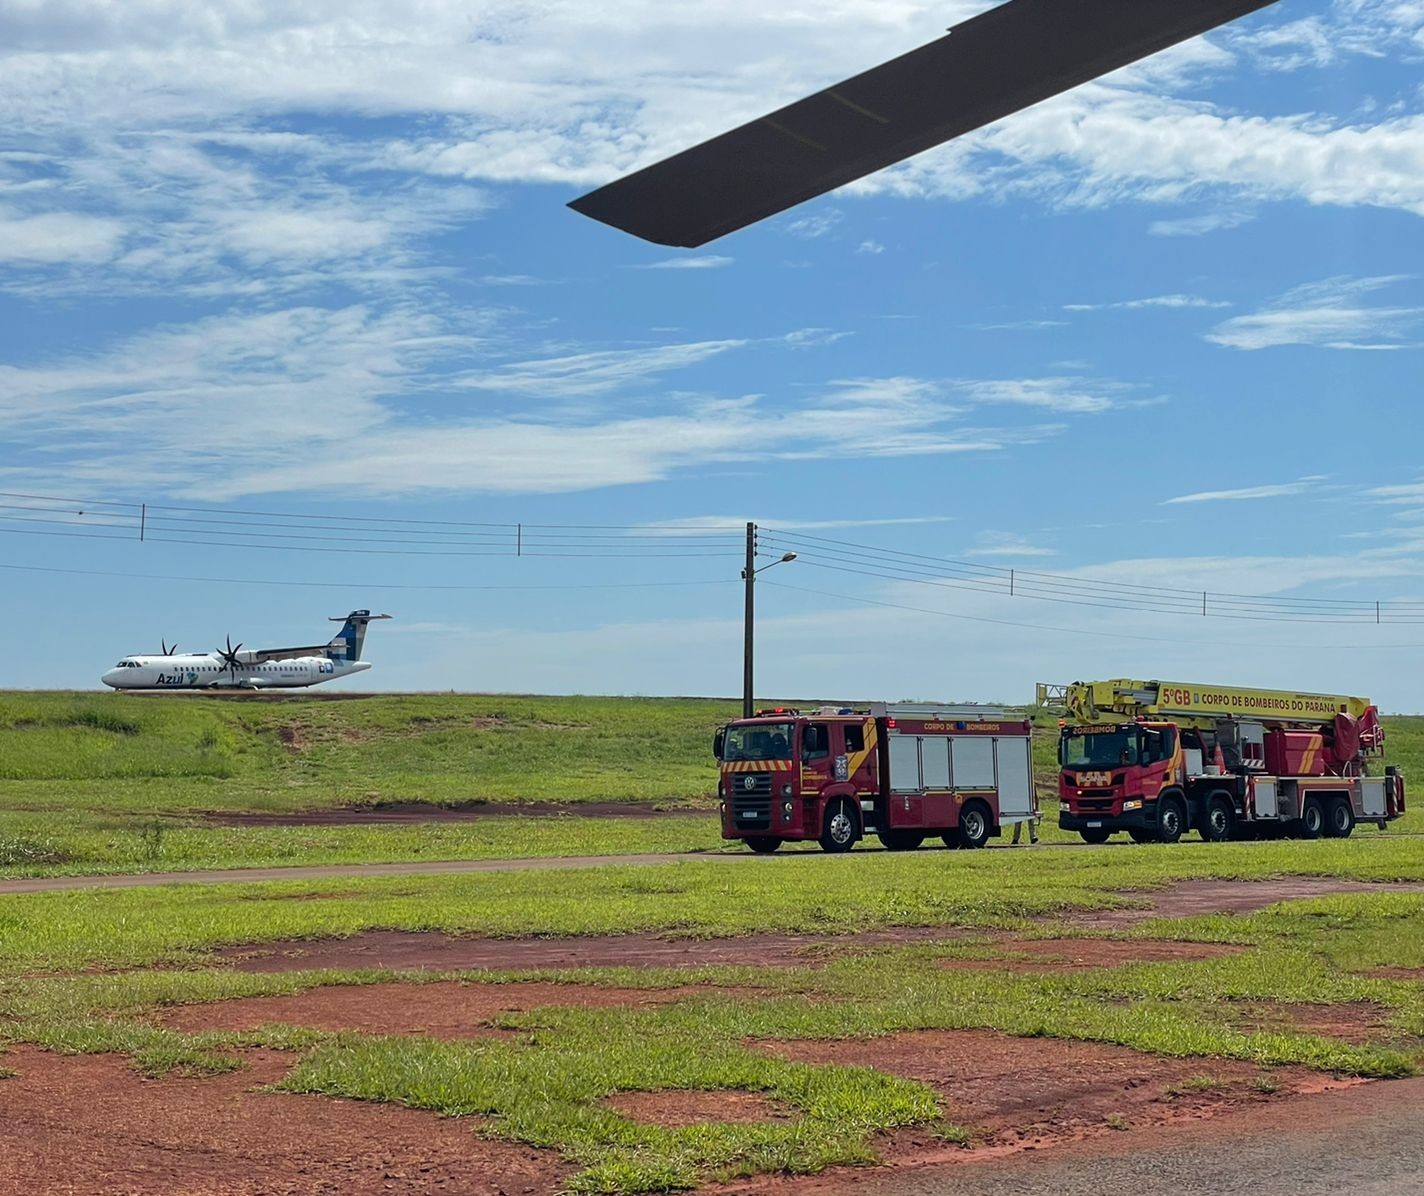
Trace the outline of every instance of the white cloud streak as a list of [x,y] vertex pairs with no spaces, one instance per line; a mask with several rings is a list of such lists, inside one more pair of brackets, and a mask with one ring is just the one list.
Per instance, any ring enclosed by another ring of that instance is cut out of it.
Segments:
[[1362,278],[1337,278],[1297,287],[1258,312],[1239,316],[1218,325],[1206,338],[1223,346],[1250,351],[1293,345],[1308,345],[1334,349],[1385,350],[1405,348],[1424,327],[1424,305],[1372,305],[1365,301],[1372,294],[1412,280],[1403,275]]

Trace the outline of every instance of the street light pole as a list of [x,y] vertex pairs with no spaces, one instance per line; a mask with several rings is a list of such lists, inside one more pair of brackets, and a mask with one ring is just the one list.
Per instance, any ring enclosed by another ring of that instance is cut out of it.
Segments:
[[757,570],[755,564],[757,541],[757,526],[749,521],[746,526],[746,561],[742,575],[745,585],[744,612],[743,708],[743,718],[751,718],[754,714],[754,670],[753,666],[754,650],[755,581],[757,574],[777,565],[795,560],[797,553],[787,551],[777,560]]
[[756,525],[749,521],[746,526],[746,558],[743,576],[745,583],[744,614],[743,707],[743,718],[751,718],[754,712],[753,683],[755,582]]

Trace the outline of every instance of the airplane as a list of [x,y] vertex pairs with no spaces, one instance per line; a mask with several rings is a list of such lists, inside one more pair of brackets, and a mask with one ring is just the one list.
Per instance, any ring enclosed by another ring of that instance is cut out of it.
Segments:
[[652,243],[693,249],[1213,28],[1270,6],[1279,0],[1010,0],[953,27],[945,37],[595,190],[568,204],[577,212]]
[[329,643],[321,645],[243,651],[242,642],[234,646],[229,635],[225,648],[206,653],[178,653],[176,643],[170,648],[164,639],[160,655],[128,655],[102,676],[103,683],[115,689],[222,689],[255,690],[308,687],[369,670],[372,663],[360,659],[368,623],[392,617],[386,614],[374,615],[367,609],[330,619],[344,625]]

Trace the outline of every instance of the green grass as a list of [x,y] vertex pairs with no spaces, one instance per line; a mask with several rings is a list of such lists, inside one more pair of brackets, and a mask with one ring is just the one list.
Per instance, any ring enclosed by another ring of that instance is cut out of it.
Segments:
[[[1334,1073],[1386,1078],[1417,1073],[1424,1044],[1424,984],[1381,980],[1340,968],[1340,960],[1368,969],[1379,957],[1380,935],[1424,941],[1424,893],[1294,902],[1229,922],[1243,953],[1199,962],[1139,964],[1045,975],[939,967],[941,956],[995,953],[992,939],[842,953],[821,968],[606,969],[466,976],[468,982],[497,983],[523,979],[661,988],[696,982],[742,987],[734,994],[712,990],[658,1006],[590,1008],[557,1004],[496,1019],[512,1038],[442,1042],[418,1036],[329,1034],[278,1023],[253,1032],[182,1034],[157,1025],[152,1012],[167,1006],[300,992],[320,985],[449,979],[425,974],[315,972],[260,975],[204,970],[14,978],[0,985],[0,1038],[67,1052],[121,1051],[149,1074],[218,1072],[238,1065],[235,1048],[260,1044],[297,1053],[285,1090],[393,1103],[450,1115],[480,1115],[482,1133],[558,1151],[578,1168],[576,1191],[622,1193],[665,1191],[747,1174],[812,1172],[829,1165],[873,1161],[878,1134],[903,1124],[930,1127],[946,1142],[971,1139],[925,1085],[865,1068],[790,1063],[761,1048],[766,1041],[860,1039],[916,1030],[990,1029],[1013,1035],[1098,1041],[1172,1057],[1251,1061],[1268,1069],[1289,1064]],[[617,1092],[736,1090],[764,1094],[788,1108],[791,1117],[763,1125],[703,1124],[670,1130],[635,1122],[606,1103]],[[1246,1031],[1235,1028],[1230,1007],[1239,1001],[1330,1004],[1370,1000],[1391,1015],[1384,1041],[1358,1045],[1299,1030]],[[1210,918],[1156,923],[1141,932],[1214,941],[1223,928]],[[1207,1091],[1218,1081],[1203,1073],[1176,1086],[1168,1095]],[[197,920],[212,916],[214,893],[189,897]],[[990,919],[969,903],[977,923],[1018,924],[1013,907]],[[1281,1086],[1267,1069],[1255,1084],[1263,1095]],[[882,862],[904,881],[900,860]],[[744,991],[750,983],[765,989],[760,999]]]
[[[717,700],[455,695],[406,695],[333,702],[308,696],[252,701],[191,696],[0,692],[0,876],[13,876],[434,859],[469,859],[715,849],[720,843],[714,819],[705,814],[670,817],[682,808],[709,808],[716,779],[709,743],[714,728],[738,712],[734,704]],[[608,825],[569,819],[419,826],[229,827],[202,817],[211,812],[285,813],[408,802],[454,805],[479,801],[577,804],[601,800],[641,802],[659,816],[648,823],[622,818]],[[1039,713],[1034,753],[1047,842],[1078,841],[1056,828],[1056,720]],[[1409,772],[1424,762],[1424,718],[1388,719],[1392,760]],[[1424,801],[1390,832],[1424,827]]]

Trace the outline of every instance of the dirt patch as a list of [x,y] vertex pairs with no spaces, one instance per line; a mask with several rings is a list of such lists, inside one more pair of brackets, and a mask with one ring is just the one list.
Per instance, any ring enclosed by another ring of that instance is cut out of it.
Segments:
[[278,972],[320,968],[459,971],[484,969],[510,971],[598,966],[663,967],[743,966],[770,967],[814,966],[834,957],[869,948],[957,938],[963,930],[939,927],[898,929],[839,938],[805,935],[750,935],[736,938],[702,939],[668,938],[645,934],[509,939],[448,936],[442,933],[374,930],[339,939],[302,940],[228,948],[215,955],[243,971]]
[[1373,1002],[1363,1001],[1338,1004],[1298,1003],[1279,1001],[1229,1001],[1221,1005],[1234,1027],[1245,1033],[1314,1034],[1359,1045],[1388,1039],[1399,1033],[1387,1023],[1391,1010]]
[[475,984],[439,982],[427,984],[400,983],[321,987],[297,994],[246,998],[169,1009],[160,1019],[167,1027],[188,1032],[217,1031],[244,1032],[269,1024],[285,1024],[335,1032],[345,1030],[368,1034],[418,1034],[447,1039],[499,1036],[492,1023],[501,1013],[522,1012],[547,1006],[596,1007],[635,1007],[667,1004],[687,997],[733,991],[701,986],[648,990],[543,983]]
[[494,817],[554,818],[565,817],[610,818],[646,818],[664,814],[708,815],[715,812],[712,808],[682,807],[643,802],[589,802],[585,803],[473,801],[452,806],[407,802],[283,813],[216,811],[203,814],[202,818],[210,824],[228,826],[313,826],[396,825],[430,823],[475,822]]
[[1127,928],[1153,918],[1195,917],[1226,913],[1254,913],[1280,902],[1351,893],[1384,892],[1424,892],[1424,885],[1409,883],[1369,883],[1327,878],[1289,877],[1255,881],[1219,880],[1184,881],[1161,890],[1130,890],[1121,892],[1120,896],[1145,902],[1142,907],[1056,915],[1046,921],[1071,921],[1074,928],[1091,930]]
[[869,1039],[833,1042],[783,1042],[758,1045],[779,1057],[797,1062],[867,1066],[926,1083],[939,1093],[947,1120],[973,1130],[974,1150],[947,1145],[922,1129],[895,1133],[883,1153],[887,1162],[967,1161],[1109,1134],[1116,1130],[1206,1118],[1279,1095],[1313,1092],[1360,1082],[1332,1080],[1301,1068],[1279,1069],[1269,1072],[1273,1093],[1256,1087],[1262,1071],[1248,1063],[1206,1059],[1168,1059],[1110,1045],[1041,1038],[1015,1038],[984,1031],[922,1031]]
[[314,1194],[426,1196],[440,1192],[486,1196],[563,1190],[572,1170],[550,1152],[476,1138],[473,1121],[445,1118],[389,1105],[248,1090],[278,1080],[293,1060],[273,1052],[250,1052],[248,1070],[214,1078],[145,1080],[123,1059],[113,1056],[60,1057],[24,1047],[5,1057],[18,1076],[0,1082],[0,1123],[6,1127],[6,1149],[0,1152],[0,1191],[48,1196],[147,1196],[160,1192],[191,1196],[292,1196]]
[[713,1123],[757,1124],[792,1119],[793,1113],[787,1107],[760,1094],[742,1091],[665,1091],[619,1093],[607,1099],[605,1104],[634,1121],[671,1128]]
[[1141,963],[1202,961],[1239,953],[1245,949],[1241,946],[1149,940],[1077,939],[1054,939],[1050,940],[1007,940],[993,944],[999,955],[989,959],[946,958],[941,961],[943,966],[954,969],[988,969],[1024,973],[1051,973],[1081,969],[1108,968]]
[[300,752],[306,748],[306,739],[305,728],[300,725],[294,724],[279,726],[276,731],[280,741],[289,751]]
[[1393,980],[1424,981],[1424,967],[1386,966],[1369,970],[1366,974],[1371,978]]

